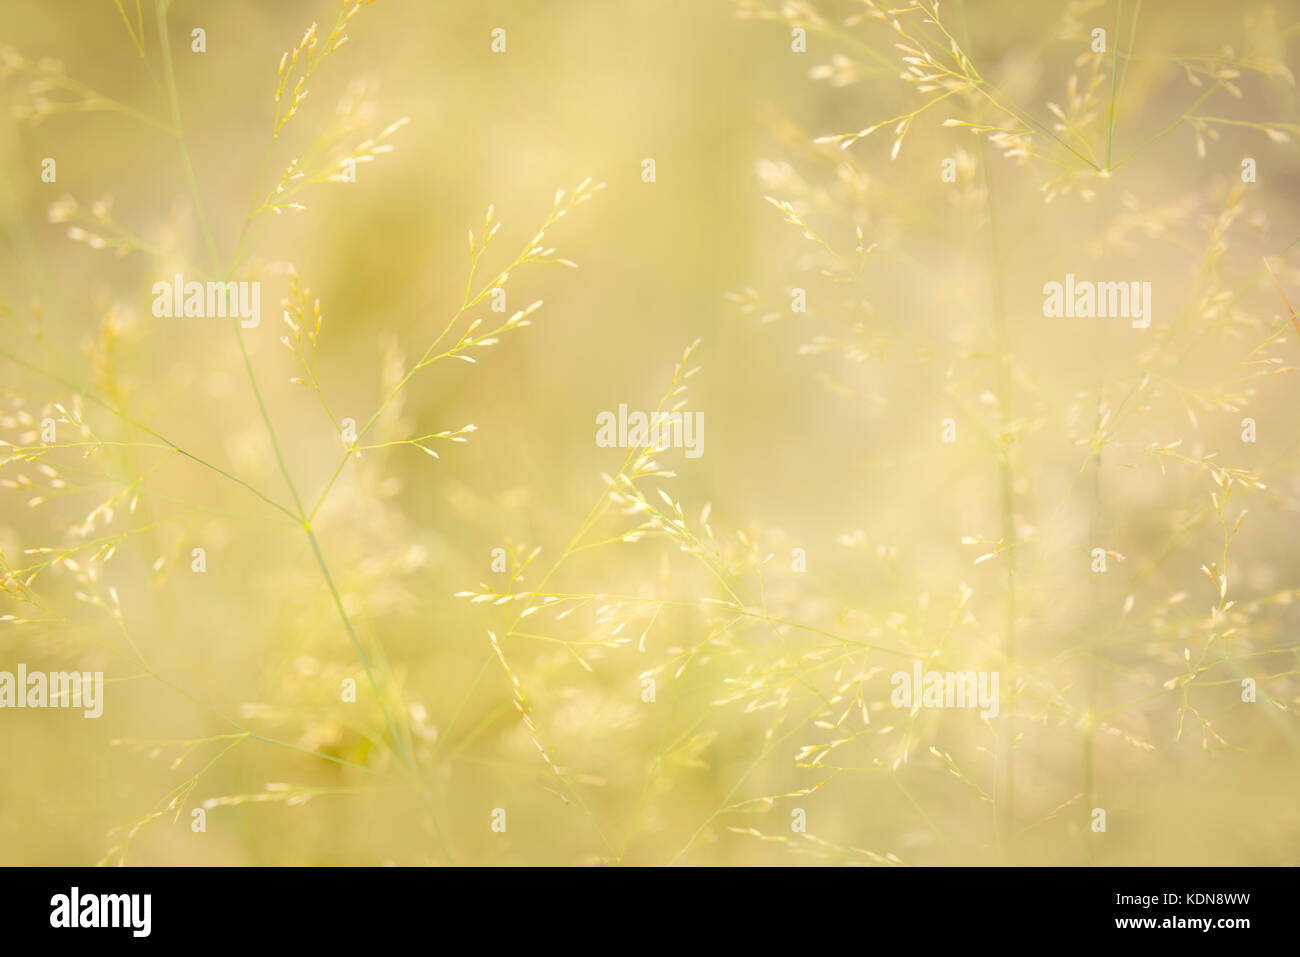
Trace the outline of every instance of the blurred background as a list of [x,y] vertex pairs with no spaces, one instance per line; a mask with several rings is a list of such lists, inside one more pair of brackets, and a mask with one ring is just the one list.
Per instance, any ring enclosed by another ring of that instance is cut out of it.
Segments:
[[[1292,372],[1300,300],[1299,4],[946,3],[885,13],[861,2],[10,3],[5,6],[0,91],[0,670],[102,670],[108,684],[103,718],[68,710],[0,710],[0,861],[8,864],[1298,864],[1297,557],[1292,549],[1299,489]],[[659,471],[612,490],[605,477],[630,473],[624,451],[594,442],[596,415],[655,408],[673,386],[674,366],[698,339],[686,367],[688,409],[704,413],[704,455],[687,459],[679,448],[658,455]],[[152,284],[226,276],[261,283],[261,325],[235,334],[222,320],[155,318]],[[928,669],[997,671],[1001,712],[893,708],[889,675],[920,661]],[[1152,321],[1044,318],[1043,286],[1071,274],[1152,284]],[[385,399],[454,319],[436,353],[479,318],[478,336],[541,299],[529,325],[420,369],[385,407]],[[544,259],[512,266],[553,209],[606,184],[546,230]],[[470,299],[504,269],[505,312],[490,297],[463,306],[474,251],[482,251]],[[338,425],[384,410],[348,459]],[[355,183],[336,180],[346,157],[388,147],[356,165]],[[308,95],[280,128],[299,76]],[[482,250],[486,210],[502,225]]]

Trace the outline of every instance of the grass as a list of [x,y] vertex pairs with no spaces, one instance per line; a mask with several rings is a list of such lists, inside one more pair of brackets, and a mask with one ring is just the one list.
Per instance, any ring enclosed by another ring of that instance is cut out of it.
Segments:
[[[372,102],[385,42],[408,29],[380,4],[336,2],[278,58],[265,54],[257,102],[229,102],[241,145],[216,162],[206,71],[246,10],[211,22],[208,60],[185,53],[192,7],[162,0],[111,9],[119,35],[112,96],[55,61],[0,52],[25,147],[44,153],[42,132],[67,124],[102,151],[118,197],[88,200],[84,177],[0,209],[14,262],[2,270],[0,564],[6,661],[103,667],[111,690],[104,726],[81,736],[32,716],[14,739],[32,770],[38,748],[65,747],[89,780],[121,780],[101,810],[79,808],[76,854],[103,863],[205,862],[658,864],[1291,863],[1298,660],[1292,489],[1299,433],[1289,421],[1296,235],[1291,199],[1294,28],[1253,7],[1214,22],[1233,46],[1208,55],[1195,23],[1159,30],[1143,4],[1076,5],[1001,19],[974,5],[745,2],[727,6],[728,58],[696,64],[725,88],[713,111],[638,114],[634,164],[619,152],[631,126],[583,140],[565,123],[601,127],[601,90],[572,105],[526,52],[546,14],[513,22],[507,57],[464,45],[437,68],[466,91],[405,119]],[[255,330],[141,327],[131,307],[139,287],[170,274],[261,283],[283,318]],[[1064,273],[1155,283],[1153,325],[1043,319],[1041,289]],[[669,446],[608,450],[589,444],[593,414],[621,403],[662,412],[704,411],[709,447],[698,461]],[[922,668],[1000,672],[1000,715],[890,705],[891,673]],[[592,179],[555,193],[534,231],[468,212],[485,182],[537,193],[545,169],[611,168],[610,196]],[[550,238],[567,227],[601,230],[579,274]],[[708,87],[690,71],[653,101],[698,106]],[[743,166],[706,135],[724,117],[744,130]],[[429,13],[449,37],[478,37],[476,12]],[[3,793],[22,807],[56,790],[35,775]],[[114,147],[159,146],[135,173],[109,159]],[[27,859],[53,860],[56,841],[35,826]],[[556,130],[533,144],[521,131],[539,114]],[[641,154],[658,156],[660,182],[639,182]],[[483,156],[477,179],[453,172],[464,153]],[[69,241],[48,257],[39,219]],[[1259,158],[1260,182],[1240,182],[1243,155]],[[808,55],[788,50],[793,28],[808,30]],[[1091,832],[1092,808],[1107,810],[1108,833]],[[1104,55],[1088,44],[1096,25],[1109,31]],[[191,573],[193,548],[207,550],[207,572]]]
[[[388,699],[391,693],[382,684],[350,616],[312,523],[348,463],[365,450],[412,444],[437,457],[422,441],[441,439],[462,442],[473,427],[369,446],[360,444],[417,373],[446,357],[475,362],[470,353],[498,344],[500,335],[528,326],[540,302],[516,313],[489,334],[476,333],[480,320],[469,323],[452,347],[440,353],[434,351],[470,310],[504,287],[512,273],[529,264],[552,263],[575,266],[542,244],[548,229],[604,186],[585,179],[570,195],[560,189],[542,226],[520,252],[474,295],[472,283],[488,245],[500,226],[489,209],[484,235],[477,245],[470,233],[471,267],[464,300],[423,355],[391,389],[345,451],[309,512],[293,478],[236,317],[230,324],[249,390],[292,504],[283,504],[261,489],[173,443],[114,404],[6,350],[4,357],[15,365],[73,391],[136,430],[157,438],[159,443],[84,442],[89,454],[107,447],[159,448],[179,454],[250,492],[298,526],[308,545],[339,621],[363,671],[389,739],[381,743],[400,759],[402,787],[427,792],[408,745],[411,731],[398,725]],[[250,203],[230,264],[222,268],[186,137],[168,22],[171,0],[156,0],[154,22],[158,40],[157,78],[170,109],[169,124],[150,123],[173,135],[208,258],[208,275],[220,275],[223,283],[239,276],[260,215],[305,207],[293,200],[304,186],[335,177],[305,177],[293,159],[270,197]],[[111,848],[102,863],[125,862],[129,842],[144,825],[173,810],[177,820],[199,780],[233,749],[249,740],[285,747],[369,773],[373,768],[252,732],[236,720],[194,698],[150,667],[126,628],[119,607],[111,609],[131,650],[127,656],[114,652],[141,672],[187,697],[239,732],[171,742],[183,749],[173,768],[212,742],[225,742],[213,758],[143,817],[115,834],[125,837]],[[281,59],[275,98],[277,112],[272,139],[254,193],[259,194],[277,142],[309,92],[305,85],[325,59],[346,41],[351,20],[372,0],[346,0],[327,39],[320,40],[314,23],[295,48]],[[48,613],[44,620],[5,616],[18,625],[59,619],[34,596],[31,585],[43,569],[59,563],[80,571],[70,557],[79,547],[60,551],[53,560],[18,570],[5,563],[6,588],[15,598]],[[207,799],[205,809],[255,801],[294,800],[319,793],[357,793],[356,789],[277,788],[273,793]],[[407,121],[400,120],[331,163],[331,168],[376,157],[392,148],[384,142]],[[61,68],[37,68],[56,75],[62,87],[85,94],[83,109],[102,108],[138,115],[62,75]],[[337,428],[317,376],[316,345],[321,329],[318,299],[307,339],[312,348],[311,381],[293,380],[312,388]],[[144,22],[139,10],[134,27],[121,4],[117,5],[142,61],[149,67],[150,56],[144,46]],[[61,445],[45,443],[30,447],[14,446],[10,462],[33,461]],[[299,291],[294,274],[295,308],[302,323],[306,294]],[[91,433],[79,414],[71,419],[65,410],[60,421]],[[295,343],[285,342],[295,354],[303,330],[284,315],[295,336]],[[151,251],[125,234],[118,248]],[[455,861],[434,818],[434,825],[447,862]],[[66,220],[77,205],[63,200],[58,219]],[[18,69],[27,69],[27,62],[11,51],[8,56]],[[298,79],[289,97],[284,96],[296,72]],[[91,560],[113,557],[102,548]],[[114,549],[127,535],[109,538]],[[94,582],[93,569],[80,580]],[[38,106],[41,115],[59,111]]]
[[[842,353],[851,363],[940,357],[950,378],[964,374],[987,384],[987,412],[973,409],[996,452],[995,501],[997,537],[969,536],[968,541],[994,544],[975,564],[991,559],[1002,562],[1001,665],[1005,679],[1004,728],[995,749],[970,740],[962,762],[982,769],[969,777],[955,764],[949,771],[979,784],[975,796],[995,814],[980,829],[996,835],[1003,860],[1018,861],[1040,852],[1023,842],[1040,824],[1027,820],[1018,765],[1026,763],[1023,727],[1065,720],[1079,727],[1081,739],[1077,794],[1062,779],[1031,779],[1034,793],[1049,787],[1060,796],[1045,821],[1055,819],[1063,807],[1075,806],[1074,833],[1081,835],[1078,861],[1107,861],[1100,841],[1087,832],[1088,809],[1107,802],[1106,752],[1100,749],[1099,732],[1127,737],[1115,722],[1132,709],[1141,713],[1151,700],[1147,695],[1107,708],[1100,702],[1117,694],[1115,672],[1143,681],[1144,669],[1159,670],[1169,653],[1157,640],[1146,647],[1147,661],[1130,659],[1136,649],[1113,638],[1119,632],[1140,643],[1139,632],[1124,623],[1136,596],[1127,595],[1119,621],[1108,608],[1116,599],[1108,577],[1067,576],[1058,587],[1090,594],[1091,609],[1079,608],[1079,623],[1066,631],[1074,634],[1053,657],[1020,649],[1016,632],[1033,622],[1019,596],[1043,594],[1045,564],[1073,551],[1069,537],[1060,535],[1059,522],[1067,502],[1032,524],[1045,534],[1021,542],[1018,517],[1033,504],[1016,491],[1028,441],[1060,414],[1049,411],[1043,382],[1024,356],[1032,348],[1042,373],[1040,337],[1017,315],[1015,334],[1005,299],[1011,274],[1024,274],[1023,264],[1010,268],[1009,259],[1024,255],[1023,244],[1007,241],[1001,225],[1008,209],[1025,218],[1007,197],[1022,194],[1024,173],[1009,176],[996,170],[982,150],[975,163],[982,189],[972,197],[977,220],[963,223],[985,252],[990,306],[978,310],[990,323],[983,335],[990,347],[963,353],[945,349],[944,330],[923,321],[904,333],[884,308],[861,306],[869,298],[899,301],[882,267],[934,274],[939,265],[907,260],[906,239],[896,251],[872,242],[874,268],[860,269],[826,237],[851,222],[881,221],[880,200],[825,202],[800,185],[800,200],[767,197],[819,252],[805,258],[805,268],[853,290],[859,298],[847,315],[869,314],[842,340],[820,335],[799,351],[811,355]],[[1194,130],[1198,154],[1205,156],[1204,125],[1197,117],[1202,104],[1234,84],[1246,68],[1265,76],[1290,76],[1285,65],[1226,52],[1217,58],[1169,58],[1187,69],[1194,86],[1209,86],[1175,122],[1114,163],[1114,143],[1131,136],[1116,119],[1127,114],[1138,124],[1150,110],[1139,104],[1124,105],[1123,92],[1137,43],[1140,8],[1134,9],[1125,51],[1117,45],[1124,22],[1123,3],[1114,4],[1115,30],[1110,35],[1110,94],[1100,152],[1087,132],[1097,105],[1090,94],[1102,85],[1099,73],[1090,84],[1071,74],[1067,82],[1069,111],[1047,104],[1059,121],[1053,130],[1032,118],[1032,109],[1017,104],[984,77],[968,54],[969,12],[960,4],[946,14],[962,26],[951,29],[935,6],[920,2],[887,12],[869,1],[835,27],[827,15],[818,15],[820,33],[846,41],[837,56],[853,59],[857,47],[878,37],[877,54],[892,46],[898,51],[903,83],[928,100],[853,133],[821,135],[814,142],[847,152],[877,130],[893,126],[893,147],[872,157],[871,166],[899,160],[904,139],[940,103],[954,114],[942,120],[942,127],[971,130],[1018,167],[1046,171],[1040,189],[1048,202],[1099,175],[1109,189],[1136,189],[1130,182],[1113,181],[1118,170],[1178,128]],[[1215,299],[1238,302],[1249,293],[1267,310],[1271,302],[1260,295],[1259,272],[1243,277],[1241,286],[1223,289],[1216,269],[1226,243],[1227,224],[1236,218],[1243,199],[1241,187],[1229,193],[1227,210],[1212,229],[1201,282],[1216,288],[1215,294],[1193,301],[1161,332],[1150,348],[1139,347],[1134,372],[1124,372],[1127,348],[1101,359],[1106,383],[1120,383],[1118,404],[1108,398],[1113,389],[1090,389],[1097,409],[1091,433],[1077,440],[1091,449],[1078,474],[1091,474],[1092,496],[1089,543],[1119,535],[1131,506],[1121,491],[1103,496],[1103,477],[1116,470],[1103,453],[1116,449],[1121,468],[1139,468],[1126,458],[1142,443],[1126,438],[1117,419],[1124,416],[1129,434],[1149,431],[1152,421],[1164,421],[1151,406],[1158,392],[1177,402],[1192,401],[1221,413],[1239,411],[1257,403],[1255,381],[1292,368],[1273,351],[1285,337],[1274,319],[1237,317],[1260,339],[1238,366],[1246,375],[1212,377],[1199,387],[1176,384],[1166,363],[1183,362],[1215,332],[1227,332],[1230,339],[1243,335],[1226,321],[1215,322]],[[1220,668],[1244,678],[1247,674],[1232,648],[1223,646],[1216,626],[1226,621],[1227,592],[1220,586],[1196,668]],[[744,12],[749,18],[803,25],[812,14],[794,7],[775,9],[745,3]],[[730,297],[748,313],[763,313],[765,322],[782,314],[769,298],[752,288]],[[1265,134],[1277,142],[1288,142],[1287,131],[1271,121],[1234,120],[1233,125]],[[1213,722],[1202,718],[1203,744],[1233,751],[1238,747],[1218,735]],[[1035,421],[1030,429],[1016,419],[1017,393],[1028,394]],[[1056,674],[1056,662],[1077,656],[1085,663],[1080,676]],[[1177,708],[1171,746],[1181,738],[1184,719],[1195,710],[1185,699]],[[1205,571],[1215,583],[1229,560],[1226,549]],[[1088,186],[1079,194],[1084,202],[1104,205],[1101,186]],[[1041,744],[1032,744],[1027,761],[1040,766],[1048,762]],[[834,391],[854,400],[859,389],[839,378]],[[1240,470],[1248,488],[1264,488],[1252,469]],[[824,164],[840,163],[840,182],[848,182],[844,161],[826,153]],[[1142,82],[1148,87],[1157,59],[1142,65]],[[1155,576],[1169,552],[1144,567],[1147,576]],[[1099,69],[1102,61],[1081,54],[1075,64]],[[1216,496],[1214,513],[1226,529],[1229,518]],[[1294,651],[1282,644],[1264,653],[1289,657]],[[1247,386],[1215,399],[1226,382]],[[1201,633],[1206,625],[1198,620],[1178,627]],[[1282,696],[1271,699],[1279,714],[1289,710]],[[858,250],[872,240],[858,225]],[[945,147],[928,142],[921,148],[931,156]],[[1041,596],[1030,601],[1031,615],[1041,614]],[[1206,463],[1219,483],[1228,473]],[[993,370],[990,378],[975,373],[985,362]],[[1185,680],[1195,683],[1204,672],[1193,670]],[[1129,738],[1141,750],[1153,748],[1145,741]],[[1144,589],[1149,583],[1130,580],[1127,587]],[[1111,346],[1118,345],[1112,334],[1098,332]],[[873,34],[863,28],[873,20],[881,24]],[[1176,498],[1166,497],[1166,506],[1177,511]],[[1164,455],[1160,447],[1150,446],[1146,454]],[[824,324],[832,319],[824,313],[812,320]],[[1039,574],[1017,568],[1027,561]],[[1115,509],[1120,512],[1103,521],[1103,513]],[[1034,641],[1041,643],[1045,637],[1037,627]],[[1034,474],[1044,475],[1043,465],[1035,464]],[[947,393],[961,387],[950,380]],[[921,329],[935,337],[925,342]],[[813,67],[812,77],[827,75]],[[1069,214],[1081,216],[1077,204]],[[1176,678],[1167,687],[1183,686]],[[884,408],[888,397],[875,400]]]

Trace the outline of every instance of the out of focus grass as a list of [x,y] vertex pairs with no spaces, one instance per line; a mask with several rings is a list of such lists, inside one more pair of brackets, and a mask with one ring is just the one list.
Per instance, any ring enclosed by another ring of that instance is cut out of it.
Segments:
[[[917,116],[893,160],[893,123],[842,150],[816,140],[907,114],[926,100],[901,80],[897,37],[861,4],[381,2],[361,8],[347,40],[314,74],[256,189],[277,109],[276,66],[314,20],[327,35],[339,5],[175,2],[167,11],[184,142],[220,265],[234,257],[251,203],[307,155],[351,100],[347,149],[408,117],[355,183],[323,183],[302,192],[303,208],[256,219],[239,274],[262,282],[262,325],[241,335],[216,322],[155,319],[150,287],[175,272],[210,268],[178,137],[117,109],[43,113],[41,74],[69,78],[155,120],[172,124],[155,9],[144,3],[142,58],[126,28],[135,5],[10,3],[5,41],[27,61],[3,80],[0,439],[28,452],[0,467],[0,547],[11,575],[0,668],[102,669],[110,682],[105,712],[0,711],[0,857],[7,863],[1296,863],[1295,424],[1289,371],[1296,342],[1265,257],[1292,303],[1300,302],[1295,138],[1297,5],[944,4],[944,22],[1000,98],[1049,128],[1072,76],[1101,76],[1097,116],[1068,142],[1123,159],[1108,175],[1048,158],[1004,157],[998,143],[942,121],[996,120],[988,99],[962,95]],[[368,449],[328,484],[345,451],[303,369],[279,342],[291,263],[321,314],[316,375],[333,418],[365,422],[463,304],[471,251],[490,203],[500,221],[479,280],[510,264],[551,210],[556,187],[608,185],[546,232],[557,263],[515,269],[505,317],[482,304],[465,312],[488,327],[542,299],[531,325],[473,353],[478,362],[439,361],[413,378],[378,423],[376,442],[475,426],[465,442]],[[596,414],[656,407],[686,346],[689,408],[705,412],[705,456],[665,452],[659,475],[611,487],[632,466],[592,441]],[[910,713],[889,707],[889,673],[924,658],[930,667],[1000,670],[1003,715],[987,723],[967,711]],[[1155,321],[1045,320],[1041,287],[1066,273],[1154,283]],[[122,256],[70,236],[49,208],[72,196],[94,236],[99,208],[132,234]],[[84,420],[103,446],[45,449],[24,434],[83,397]],[[300,523],[290,522],[231,475],[294,510],[248,370],[311,522],[337,603]],[[1118,19],[1123,78],[1110,120],[1114,57],[1088,58],[1088,31]],[[1180,118],[1221,79],[1200,113],[1229,120],[1198,156],[1194,125]],[[825,243],[811,242],[763,197],[788,202]],[[517,575],[492,571],[493,549],[506,549]],[[1098,543],[1124,558],[1089,572]],[[791,29],[809,30],[808,54],[791,53]],[[1258,160],[1258,183],[1241,184],[1241,158]],[[808,314],[791,314],[791,289],[808,290]],[[1255,677],[1260,699],[1240,701],[1240,678]],[[207,573],[190,572],[191,548],[207,549]],[[191,812],[209,802],[206,832],[191,830]],[[1091,807],[1105,807],[1105,834],[1089,831]],[[490,30],[507,29],[507,53],[490,51]],[[41,159],[57,159],[57,183],[40,181]],[[1258,442],[1241,442],[1242,418],[1258,423]],[[195,27],[206,29],[207,53],[190,52]],[[943,182],[940,164],[957,159],[958,183]],[[958,441],[940,442],[940,422],[953,418]],[[807,811],[807,834],[791,831],[792,811]],[[656,159],[657,181],[641,181],[642,159]],[[357,681],[357,703],[340,700],[344,679]],[[367,682],[349,626],[377,677]],[[807,572],[792,571],[792,549],[807,551]]]

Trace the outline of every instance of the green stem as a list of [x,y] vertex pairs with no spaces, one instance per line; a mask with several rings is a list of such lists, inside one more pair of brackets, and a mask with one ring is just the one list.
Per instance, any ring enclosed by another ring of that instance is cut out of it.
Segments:
[[178,88],[176,83],[167,25],[167,10],[171,0],[156,0],[156,11],[158,22],[159,40],[163,61],[164,77],[171,110],[173,131],[177,139],[182,157],[187,180],[208,250],[212,271],[217,272],[218,262],[215,244],[201,199],[192,160],[183,128],[180,108]]
[[234,318],[231,324],[240,352],[248,380],[280,470],[290,491],[296,507],[298,520],[305,521],[306,517],[302,504],[282,453],[275,430],[272,424],[255,377],[245,342],[239,331],[238,319]]
[[[390,716],[382,694],[333,581],[284,458],[275,430],[263,400],[237,319],[232,319],[232,329],[236,338],[247,377],[279,468],[293,499],[297,513],[294,517],[306,533],[321,572],[331,593],[339,616],[363,666],[397,750],[409,768],[414,769],[409,753]],[[214,275],[219,269],[215,245],[207,220],[182,125],[178,93],[169,44],[166,17],[171,0],[155,0],[164,66],[164,77],[172,112],[174,125],[192,197],[208,248]],[[269,151],[263,165],[263,175],[270,155]],[[237,257],[232,263],[231,274],[238,261]]]
[[167,447],[243,487],[297,523],[301,519],[284,506],[270,498],[254,486],[181,447],[153,429],[134,419],[107,401],[78,385],[23,360],[5,350],[0,349],[0,356],[25,369],[59,384],[110,412],[128,424],[156,438]]
[[328,568],[315,535],[310,526],[304,523],[304,528],[320,570],[331,594],[334,603],[356,653],[362,664],[372,689],[375,694],[388,729],[404,761],[411,767],[411,758],[391,719],[382,694],[367,657],[357,637]]
[[1118,87],[1117,83],[1118,73],[1119,53],[1118,49],[1120,29],[1122,22],[1123,0],[1119,0],[1117,12],[1117,17],[1113,40],[1111,93],[1109,110],[1106,151],[1106,168],[1109,172],[1110,167],[1115,118],[1115,110]]

